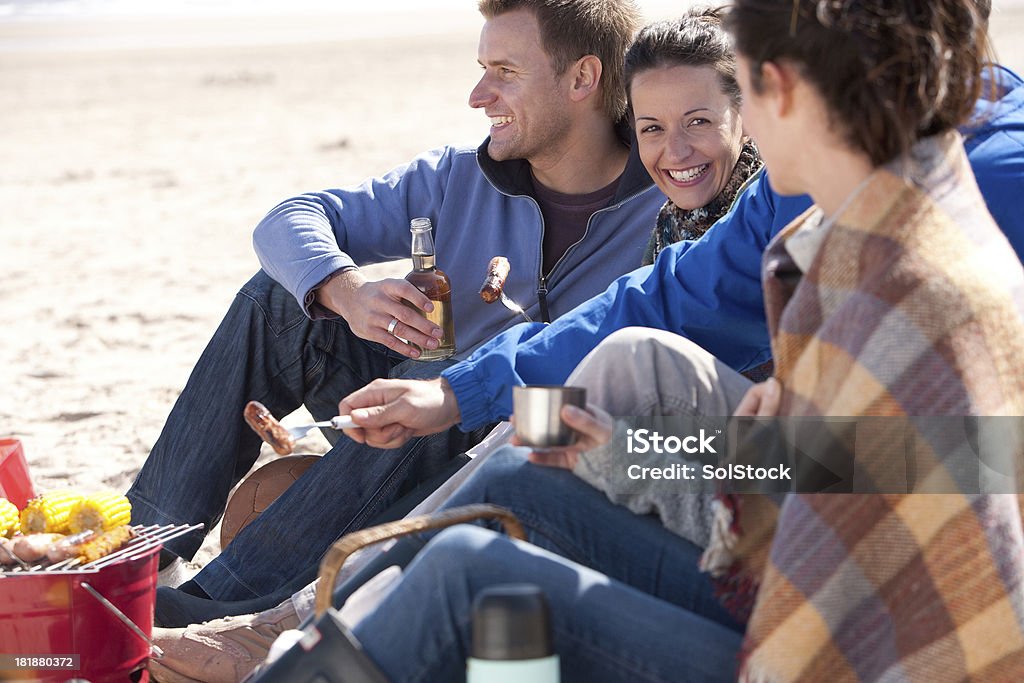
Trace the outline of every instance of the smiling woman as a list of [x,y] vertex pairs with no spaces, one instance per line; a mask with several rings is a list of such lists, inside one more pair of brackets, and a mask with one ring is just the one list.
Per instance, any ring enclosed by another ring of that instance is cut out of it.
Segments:
[[694,10],[679,20],[659,22],[644,27],[625,56],[625,77],[630,111],[641,159],[657,185],[669,199],[660,212],[642,263],[650,265],[665,246],[686,239],[699,239],[729,208],[745,182],[761,168],[760,154],[744,133],[740,112],[741,96],[735,76],[735,57],[716,10]]

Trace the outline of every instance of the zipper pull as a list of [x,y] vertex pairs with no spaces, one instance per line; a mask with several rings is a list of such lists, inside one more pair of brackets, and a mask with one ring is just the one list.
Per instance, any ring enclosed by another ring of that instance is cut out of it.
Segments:
[[548,324],[551,322],[550,315],[546,299],[548,291],[545,277],[541,276],[537,292],[542,322]]

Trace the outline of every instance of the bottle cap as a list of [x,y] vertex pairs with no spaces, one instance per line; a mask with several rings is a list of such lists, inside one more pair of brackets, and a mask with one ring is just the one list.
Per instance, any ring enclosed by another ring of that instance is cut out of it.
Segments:
[[480,592],[474,599],[472,625],[472,658],[484,660],[524,660],[545,658],[553,655],[548,603],[543,593],[537,586],[530,584],[508,584],[488,588]]

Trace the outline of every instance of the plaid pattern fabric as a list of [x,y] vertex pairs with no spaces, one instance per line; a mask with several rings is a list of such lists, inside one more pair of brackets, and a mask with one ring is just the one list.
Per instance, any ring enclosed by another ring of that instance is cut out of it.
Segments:
[[[794,416],[915,416],[1024,415],[1024,279],[1020,265],[986,210],[956,133],[919,143],[912,158],[876,171],[829,228],[811,267],[801,276],[784,245],[814,210],[796,220],[769,246],[764,259],[765,297],[778,379],[784,387],[780,414]],[[741,681],[1024,681],[1024,549],[1019,498],[1011,495],[941,495],[791,494],[783,497],[731,496],[720,501],[712,543],[704,559],[735,605],[752,607],[742,655]],[[942,453],[931,453],[930,465],[941,469]]]

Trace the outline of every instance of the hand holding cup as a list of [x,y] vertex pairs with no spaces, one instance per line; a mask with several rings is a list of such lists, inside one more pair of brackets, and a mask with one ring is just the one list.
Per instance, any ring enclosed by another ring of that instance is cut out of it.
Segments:
[[512,420],[516,429],[516,434],[511,441],[515,445],[526,446],[534,449],[530,456],[530,461],[536,464],[571,469],[577,464],[580,453],[602,445],[611,439],[614,425],[611,416],[595,405],[587,405],[585,389],[577,387],[545,386],[527,386],[513,388],[513,402],[514,412]]

